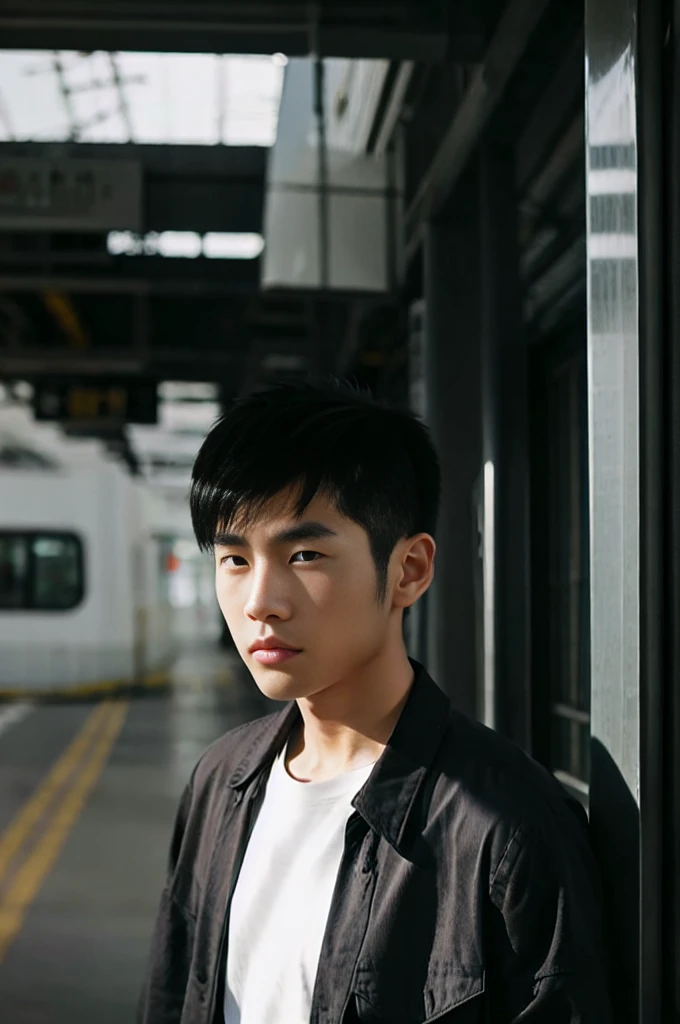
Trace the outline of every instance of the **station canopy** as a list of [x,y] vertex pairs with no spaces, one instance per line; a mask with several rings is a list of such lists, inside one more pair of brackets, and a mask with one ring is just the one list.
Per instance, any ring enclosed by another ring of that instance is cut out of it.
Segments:
[[274,143],[285,62],[285,55],[235,55],[171,53],[0,50],[0,141],[70,141],[114,143],[268,146]]

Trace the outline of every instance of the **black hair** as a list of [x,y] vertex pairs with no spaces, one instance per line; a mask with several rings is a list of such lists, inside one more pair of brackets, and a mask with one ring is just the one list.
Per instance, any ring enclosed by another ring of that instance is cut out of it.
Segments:
[[300,518],[315,495],[324,494],[333,501],[339,512],[366,529],[377,572],[379,600],[385,599],[389,559],[398,540],[420,532],[435,533],[440,489],[439,461],[427,428],[413,416],[379,403],[347,382],[334,380],[320,385],[303,383],[282,384],[237,400],[210,430],[196,457],[192,473],[190,508],[195,536],[201,550],[212,550],[217,533],[237,521],[243,529],[257,520],[270,500],[291,486],[297,490],[292,512]]

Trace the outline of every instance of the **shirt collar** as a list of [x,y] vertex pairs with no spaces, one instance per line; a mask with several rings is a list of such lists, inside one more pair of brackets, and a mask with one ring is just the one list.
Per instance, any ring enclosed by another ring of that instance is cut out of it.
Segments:
[[[421,665],[411,660],[415,675],[406,703],[383,753],[376,763],[371,775],[352,801],[354,807],[372,829],[380,834],[399,852],[403,847],[406,830],[419,792],[449,723],[450,702]],[[263,719],[246,754],[229,779],[229,786],[237,789],[245,786],[258,772],[271,763],[282,747],[300,716],[297,704],[293,701],[273,715]]]

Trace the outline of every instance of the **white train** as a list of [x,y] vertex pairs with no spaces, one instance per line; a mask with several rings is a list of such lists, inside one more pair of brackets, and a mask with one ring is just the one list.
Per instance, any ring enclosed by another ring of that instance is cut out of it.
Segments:
[[169,599],[169,577],[172,566],[172,541],[160,502],[115,463],[92,459],[83,464],[44,469],[0,467],[0,697],[46,694],[87,694],[133,683],[159,683],[173,656],[172,608]]

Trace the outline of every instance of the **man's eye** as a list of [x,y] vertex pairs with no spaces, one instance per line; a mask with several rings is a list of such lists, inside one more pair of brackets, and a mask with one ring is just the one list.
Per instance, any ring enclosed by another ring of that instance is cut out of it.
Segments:
[[246,560],[242,556],[234,555],[226,555],[220,560],[221,564],[230,567],[240,567],[247,564]]
[[298,552],[292,557],[291,561],[305,562],[309,562],[317,560],[323,556],[318,552],[307,550],[309,551],[302,551]]

